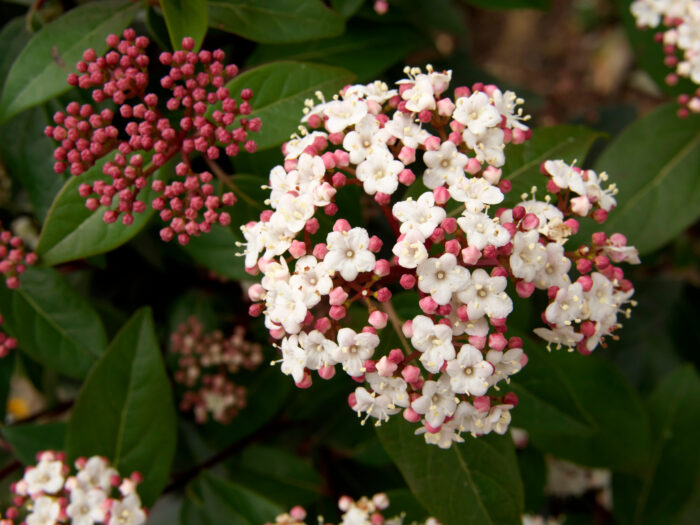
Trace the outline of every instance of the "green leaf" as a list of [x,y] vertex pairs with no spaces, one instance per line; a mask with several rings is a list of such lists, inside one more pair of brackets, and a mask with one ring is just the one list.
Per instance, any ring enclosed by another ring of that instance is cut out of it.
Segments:
[[603,152],[594,167],[598,171],[606,170],[620,191],[616,196],[618,207],[611,212],[608,220],[601,228],[608,233],[619,232],[627,236],[629,243],[636,246],[641,254],[646,254],[664,245],[696,221],[700,213],[700,187],[697,168],[700,164],[700,116],[694,115],[682,120],[676,116],[676,103],[671,103],[660,107],[635,122],[619,135]]
[[49,450],[56,451],[60,451],[64,450],[64,446],[66,427],[66,422],[54,422],[56,423],[36,424],[24,424],[4,426],[1,431],[3,436],[10,444],[16,456],[23,464],[28,465],[36,464],[36,453]]
[[176,432],[176,421],[171,389],[155,334],[150,310],[145,308],[137,311],[115,337],[104,355],[87,378],[76,401],[68,426],[65,448],[71,461],[81,456],[102,455],[109,459],[123,477],[137,470],[145,477],[138,489],[145,506],[150,507],[166,484],[175,450]]
[[547,10],[550,6],[549,0],[461,0],[465,3],[478,7],[497,10],[506,9],[525,9],[530,8],[534,9]]
[[249,40],[261,43],[279,43],[300,42],[334,36],[343,32],[344,20],[340,15],[327,7],[319,0],[209,0],[209,26],[239,35]]
[[634,391],[614,365],[594,355],[588,356],[562,351],[546,352],[543,341],[532,339],[523,333],[524,348],[529,360],[524,369],[512,378],[512,389],[518,396],[520,404],[512,411],[513,425],[528,430],[531,443],[544,452],[590,467],[603,467],[631,471],[642,467],[649,447],[648,419],[641,403]]
[[246,487],[220,479],[204,472],[187,487],[187,496],[182,506],[180,521],[182,525],[216,524],[237,525],[259,525],[263,523],[272,522],[277,515],[284,513],[285,509]]
[[581,164],[592,145],[603,134],[583,126],[561,125],[552,127],[534,128],[532,136],[529,140],[519,145],[513,144],[508,145],[505,150],[506,162],[503,168],[502,179],[511,181],[513,189],[506,195],[506,203],[513,205],[521,201],[521,193],[529,193],[532,186],[537,186],[542,188],[546,185],[547,179],[540,171],[540,164],[547,160],[555,160],[560,159],[570,163],[576,160]]
[[0,127],[0,154],[3,163],[12,178],[20,183],[26,190],[38,219],[43,222],[54,199],[63,185],[66,178],[55,173],[53,169],[53,151],[54,147],[51,140],[43,134],[47,121],[45,110],[40,107],[35,107],[13,118]]
[[320,91],[327,95],[332,94],[353,80],[354,74],[343,68],[300,62],[273,62],[253,69],[238,76],[226,85],[233,95],[246,88],[253,89],[253,96],[251,100],[252,111],[248,118],[262,118],[263,125],[260,131],[251,135],[261,149],[277,146],[288,140],[297,129],[303,116],[304,101],[309,98],[313,98],[316,91]]
[[182,49],[182,39],[186,37],[192,37],[195,42],[195,46],[194,51],[198,51],[201,46],[208,27],[208,21],[207,0],[161,0],[160,5],[163,12],[172,44],[174,49]]
[[84,298],[78,294],[59,273],[50,268],[29,268],[20,276],[21,286],[15,291],[0,285],[0,310],[4,318],[3,329],[18,340],[18,347],[33,359],[70,377],[83,378],[106,348],[106,337],[100,318]]
[[622,524],[656,524],[677,523],[675,518],[687,509],[700,482],[700,457],[697,453],[697,437],[700,433],[700,378],[692,366],[688,365],[669,374],[659,383],[649,399],[648,406],[651,420],[652,440],[652,452],[646,469],[641,477],[616,476],[613,492],[615,496],[615,513]]
[[236,255],[243,251],[243,247],[237,247],[235,243],[243,241],[242,235],[231,228],[213,224],[211,231],[198,237],[192,237],[187,245],[183,246],[178,244],[179,248],[192,258],[196,262],[224,277],[236,280],[245,279],[248,275],[245,271],[243,257]]
[[394,417],[390,422],[377,428],[377,433],[386,449],[416,497],[426,509],[444,525],[520,524],[523,507],[523,490],[512,440],[509,435],[503,436],[491,435],[474,438],[465,434],[465,444],[454,444],[448,451],[426,444],[422,436],[414,436],[415,425]]
[[0,32],[0,41],[4,44],[3,52],[0,56],[0,85],[4,85],[6,77],[14,61],[31,37],[26,28],[26,22],[25,17],[17,17],[5,24]]
[[269,181],[268,177],[262,177],[253,175],[237,174],[231,178],[231,188],[237,199],[235,206],[231,211],[232,223],[237,232],[239,227],[253,220],[258,221],[260,218],[260,212],[268,208],[263,202],[268,199],[270,194],[269,189],[264,189],[261,187]]
[[426,43],[425,39],[408,26],[380,24],[363,21],[350,24],[345,33],[337,37],[320,41],[295,44],[258,46],[248,59],[247,65],[256,65],[277,60],[290,60],[320,63],[330,65],[340,64],[357,75],[358,81],[365,82],[371,81],[392,65],[402,61],[405,56]]
[[7,406],[10,395],[11,382],[15,369],[15,362],[16,354],[12,352],[0,360],[0,420],[5,420],[7,410]]
[[0,121],[4,121],[21,111],[45,101],[69,90],[66,80],[68,73],[72,72],[75,65],[82,57],[84,50],[92,47],[99,55],[107,50],[106,36],[111,33],[118,33],[130,24],[141,5],[127,0],[111,0],[79,6],[45,26],[32,38],[15,61],[6,80],[0,104]]
[[335,11],[337,11],[342,17],[347,19],[356,13],[361,7],[365,0],[331,0],[331,5]]
[[[148,186],[139,192],[139,199],[148,204],[144,213],[135,213],[133,223],[127,227],[119,220],[110,224],[105,223],[103,218],[106,207],[102,206],[93,212],[86,208],[84,198],[80,196],[78,189],[81,184],[86,183],[90,184],[105,178],[101,168],[110,157],[105,157],[83,175],[70,177],[54,201],[49,211],[42,229],[36,251],[44,263],[54,265],[107,252],[121,246],[135,236],[146,224],[155,212],[150,205],[156,193]],[[154,177],[159,178],[167,173],[170,165],[166,163]]]

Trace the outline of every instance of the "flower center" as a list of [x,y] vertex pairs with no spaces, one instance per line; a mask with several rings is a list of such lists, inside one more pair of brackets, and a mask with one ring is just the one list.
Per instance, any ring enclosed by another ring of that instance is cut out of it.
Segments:
[[349,249],[349,250],[346,251],[346,257],[349,258],[353,258],[355,254],[354,251]]

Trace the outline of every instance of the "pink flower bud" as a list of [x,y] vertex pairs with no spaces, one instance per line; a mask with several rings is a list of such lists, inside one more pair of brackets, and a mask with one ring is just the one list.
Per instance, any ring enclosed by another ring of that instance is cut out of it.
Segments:
[[345,186],[347,181],[347,177],[344,174],[340,172],[336,172],[331,178],[331,183],[332,181],[333,186],[337,187],[337,188]]
[[348,293],[339,286],[330,291],[329,297],[329,303],[333,306],[341,305],[349,298]]
[[489,347],[493,349],[498,351],[502,351],[506,347],[508,342],[506,338],[502,334],[498,333],[493,333],[489,335],[488,341]]
[[606,221],[608,217],[608,213],[606,210],[602,209],[597,209],[592,213],[592,217],[597,223],[602,224]]
[[387,322],[388,315],[382,311],[376,310],[369,315],[368,323],[377,329],[381,329],[386,326]]
[[570,200],[570,205],[572,212],[580,216],[587,216],[591,208],[592,208],[592,204],[586,196],[580,196],[574,198]]
[[376,202],[380,205],[386,205],[390,203],[391,199],[391,195],[385,193],[379,192],[377,192],[374,196]]
[[456,256],[459,254],[460,248],[460,242],[456,239],[451,239],[445,243],[445,252],[450,253]]
[[321,157],[325,166],[326,170],[330,170],[334,168],[336,166],[334,154],[330,152],[325,152]]
[[380,259],[375,262],[374,272],[376,276],[383,277],[390,274],[390,266],[389,262],[385,259]]
[[297,240],[293,240],[289,249],[289,252],[296,260],[306,254],[306,246],[304,242]]
[[305,369],[304,374],[302,380],[299,382],[295,383],[298,388],[302,389],[306,389],[312,386],[312,377],[309,371]]
[[335,376],[336,371],[335,366],[327,365],[324,366],[317,370],[319,376],[323,379],[328,380]]
[[410,320],[405,321],[402,326],[402,333],[403,333],[405,337],[410,338],[413,336],[413,331],[412,320],[408,319]]
[[476,264],[481,257],[481,253],[475,246],[469,246],[461,251],[462,258],[464,263],[468,265],[472,265]]
[[332,306],[329,310],[329,315],[332,319],[337,320],[343,319],[345,317],[346,313],[346,309],[342,306]]
[[415,161],[416,155],[416,149],[404,146],[399,153],[398,158],[403,164],[409,164]]
[[383,377],[392,377],[397,368],[397,364],[390,361],[387,356],[383,356],[376,364],[376,369],[379,375]]
[[467,163],[465,167],[465,171],[473,176],[481,171],[481,163],[475,158],[470,158]]
[[595,266],[600,270],[604,270],[610,266],[610,261],[607,256],[601,255],[599,255],[595,257],[594,262]]
[[425,140],[424,145],[427,151],[435,151],[440,149],[441,141],[439,137],[435,136],[430,136]]
[[485,336],[473,336],[473,335],[468,337],[468,343],[480,350],[484,349],[487,341]]
[[333,133],[329,134],[328,139],[331,143],[335,145],[339,145],[342,144],[344,138],[344,134],[340,132],[336,132],[338,133]]
[[400,285],[406,290],[411,289],[415,286],[416,282],[416,278],[414,275],[406,273],[402,275],[399,281]]
[[323,243],[318,243],[313,249],[312,253],[318,260],[322,260],[328,252],[327,244]]
[[444,204],[448,202],[451,198],[450,194],[448,190],[445,186],[439,186],[433,190],[434,197],[436,204]]
[[437,311],[438,305],[431,296],[426,296],[419,301],[419,305],[423,312],[429,315],[431,315]]
[[487,396],[479,396],[474,398],[473,403],[474,408],[479,412],[484,413],[489,411],[490,407],[490,398]]
[[409,407],[403,410],[403,418],[412,423],[416,423],[420,421],[421,419],[421,415],[416,412],[411,408]]
[[489,320],[492,326],[497,327],[505,327],[507,322],[507,318],[489,318]]
[[322,333],[326,332],[331,328],[331,324],[330,320],[326,317],[322,317],[317,319],[315,323],[314,328]]
[[576,282],[577,282],[581,285],[584,292],[587,292],[591,290],[593,286],[593,279],[588,275],[583,275],[578,278]]
[[337,219],[333,227],[333,231],[338,232],[347,232],[351,230],[351,226],[347,220],[345,219]]
[[403,379],[408,383],[414,383],[419,379],[420,375],[420,370],[418,367],[411,365],[407,365],[401,372]]
[[257,302],[262,300],[265,296],[265,290],[260,284],[256,283],[251,286],[248,290],[248,295],[251,301]]
[[484,179],[488,181],[490,184],[495,185],[499,183],[502,173],[502,169],[491,166],[488,166],[484,171],[482,175]]
[[386,302],[390,300],[392,295],[389,289],[385,287],[383,287],[375,292],[375,296],[378,301],[381,302]]
[[452,142],[453,144],[457,145],[461,144],[463,138],[461,133],[454,131],[452,131],[448,136],[448,140]]
[[521,280],[515,284],[516,292],[520,298],[528,298],[534,293],[535,287],[534,283]]
[[437,110],[439,115],[445,117],[451,117],[453,112],[455,108],[455,105],[450,98],[443,98],[437,102]]
[[535,214],[531,213],[527,213],[523,218],[520,225],[526,231],[532,230],[538,228],[540,223],[539,218]]
[[320,226],[320,225],[318,221],[315,217],[308,220],[307,221],[305,225],[305,231],[310,234],[315,234],[318,230]]

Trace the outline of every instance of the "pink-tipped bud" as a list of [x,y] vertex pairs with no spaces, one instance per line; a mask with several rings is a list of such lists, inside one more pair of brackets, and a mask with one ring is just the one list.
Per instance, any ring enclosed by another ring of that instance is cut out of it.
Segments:
[[510,405],[517,406],[519,402],[517,395],[513,392],[508,392],[504,397],[504,403]]
[[380,329],[384,328],[387,324],[388,315],[384,312],[378,310],[374,310],[369,316],[368,323],[376,329]]
[[499,182],[502,174],[502,169],[491,166],[488,166],[483,173],[483,178],[487,180],[491,184],[496,186]]
[[498,351],[502,351],[508,344],[508,340],[500,333],[493,333],[489,335],[488,341],[489,347],[493,349]]
[[451,239],[445,243],[445,250],[446,252],[456,256],[459,254],[460,250],[460,242],[456,239]]
[[342,288],[338,286],[332,290],[329,295],[329,303],[333,306],[342,305],[348,298],[348,293]]
[[376,276],[383,277],[390,274],[390,266],[389,262],[385,259],[380,259],[375,262],[374,272]]
[[583,275],[578,278],[576,282],[580,284],[581,284],[582,288],[584,292],[588,292],[592,289],[593,285],[593,279],[588,275]]
[[479,396],[474,398],[473,405],[477,412],[484,413],[490,411],[490,398],[487,396]]
[[526,298],[530,297],[533,293],[535,289],[534,283],[521,280],[517,282],[515,286],[517,295],[522,298]]
[[421,415],[416,412],[416,411],[409,407],[403,410],[403,418],[412,423],[416,423],[420,421],[421,419]]
[[435,151],[440,149],[441,141],[439,137],[435,136],[430,136],[425,140],[424,145],[427,151]]
[[592,217],[597,223],[602,224],[606,221],[608,217],[608,213],[606,210],[602,209],[597,209],[592,213]]
[[431,296],[426,296],[419,301],[419,305],[423,312],[429,315],[431,315],[437,311],[438,305]]
[[443,98],[437,102],[437,108],[439,116],[447,117],[451,117],[453,112],[455,108],[455,105],[450,98]]
[[250,286],[248,290],[248,295],[251,300],[255,302],[262,301],[264,298],[266,293],[263,287],[258,283],[257,283]]
[[413,336],[413,331],[412,320],[408,319],[410,320],[407,320],[403,323],[401,328],[403,333],[405,337],[410,338]]
[[342,306],[332,306],[329,310],[329,315],[332,319],[337,320],[343,319],[345,317],[346,313],[346,309]]
[[448,190],[445,186],[439,186],[433,190],[434,197],[436,204],[444,204],[448,202],[451,198],[450,194]]
[[300,258],[306,254],[306,246],[304,242],[298,240],[294,240],[291,244],[289,249],[289,253],[296,259]]
[[401,150],[399,154],[398,158],[404,165],[410,164],[414,162],[416,157],[416,151],[414,148],[410,148],[405,145]]
[[322,379],[327,380],[328,380],[334,377],[336,372],[335,366],[327,365],[326,365],[317,370],[318,374]]
[[386,356],[382,356],[376,364],[376,370],[379,375],[383,377],[392,377],[394,373],[398,367],[396,363],[391,362]]
[[476,247],[472,246],[467,246],[469,247],[463,249],[461,252],[463,262],[468,265],[472,265],[476,264],[481,257],[481,253]]
[[378,301],[381,302],[386,302],[390,300],[392,296],[392,295],[389,289],[385,287],[383,287],[375,292],[375,296]]
[[337,219],[333,227],[333,231],[338,232],[347,232],[351,230],[351,226],[349,222],[345,219]]
[[320,226],[318,219],[314,218],[308,219],[305,225],[305,231],[310,234],[315,234],[318,230]]
[[399,182],[404,185],[409,186],[415,182],[416,177],[412,170],[408,169],[404,169],[399,173],[398,178]]
[[418,367],[411,365],[407,365],[401,372],[403,379],[408,383],[415,383],[419,379],[420,375],[420,370]]
[[593,264],[590,260],[586,259],[579,259],[576,263],[576,267],[578,271],[582,274],[586,274],[593,270]]
[[313,249],[312,253],[318,260],[322,260],[328,252],[327,244],[323,243],[318,243]]
[[415,276],[411,274],[406,273],[401,276],[401,277],[399,281],[400,285],[405,289],[407,290],[411,289],[415,286],[416,282],[416,278]]
[[531,213],[526,213],[521,222],[521,226],[525,231],[532,230],[538,228],[540,223],[539,218],[535,214]]
[[303,377],[301,381],[295,383],[298,388],[302,389],[306,389],[311,387],[312,385],[312,377],[309,371],[305,369]]
[[377,192],[374,196],[376,202],[380,205],[387,205],[390,203],[391,199],[391,195],[385,193],[379,192]]

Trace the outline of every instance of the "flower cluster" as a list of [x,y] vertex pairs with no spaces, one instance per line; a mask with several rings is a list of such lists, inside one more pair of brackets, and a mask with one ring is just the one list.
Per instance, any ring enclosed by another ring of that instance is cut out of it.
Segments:
[[31,252],[26,252],[24,246],[22,239],[18,236],[13,235],[11,231],[3,229],[0,222],[0,272],[5,278],[5,283],[8,288],[13,289],[17,289],[20,284],[19,275],[25,271],[27,267],[36,263],[37,257],[35,253]]
[[[378,493],[371,498],[362,497],[356,501],[348,496],[344,496],[339,499],[338,506],[342,513],[342,521],[337,525],[367,525],[371,524],[400,525],[404,524],[404,514],[387,519],[384,514],[390,503],[386,494]],[[277,516],[274,523],[268,523],[264,525],[306,525],[307,512],[301,507],[297,505],[287,513]],[[440,525],[436,519],[431,517],[425,521],[423,525]],[[318,524],[332,525],[319,516]]]
[[[68,103],[65,112],[57,112],[53,118],[55,125],[46,127],[45,134],[61,144],[54,151],[56,173],[68,170],[74,175],[81,175],[101,158],[112,155],[101,167],[108,179],[80,185],[79,192],[92,212],[104,205],[104,222],[113,223],[120,217],[125,225],[133,223],[135,213],[145,212],[147,205],[141,192],[149,186],[158,196],[150,203],[168,225],[160,231],[165,242],[175,237],[185,245],[191,237],[210,231],[212,224],[229,225],[231,218],[222,208],[235,204],[235,195],[229,192],[217,196],[209,171],[198,173],[192,166],[192,155],[202,155],[208,163],[217,159],[223,150],[227,156],[236,156],[242,148],[253,153],[258,146],[247,135],[260,129],[261,120],[245,118],[251,111],[250,100],[253,91],[245,88],[240,94],[241,104],[234,99],[225,84],[239,73],[236,65],[224,65],[225,54],[222,50],[194,52],[193,38],[183,38],[181,51],[160,53],[159,62],[170,69],[160,81],[161,87],[172,93],[163,105],[156,94],[148,91],[149,75],[148,38],[136,35],[133,29],[126,29],[121,40],[116,34],[106,37],[110,50],[99,58],[93,49],[88,49],[68,79],[69,84],[91,91],[96,104],[109,101],[116,105],[116,112],[108,108],[98,110],[91,104]],[[154,174],[178,153],[181,161],[175,167],[176,180],[169,184]]]
[[[0,333],[0,358],[4,357],[8,355],[12,349],[16,348],[17,344],[17,340],[14,338],[9,336],[1,330]],[[4,320],[1,314],[0,317],[0,325],[3,325]]]
[[130,478],[121,478],[116,470],[111,467],[106,459],[98,456],[78,459],[75,463],[76,474],[71,475],[64,454],[48,451],[37,454],[37,464],[26,468],[23,479],[13,484],[11,488],[14,495],[13,506],[6,510],[0,525],[24,524],[29,525],[45,525],[59,523],[70,523],[84,525],[103,523],[107,525],[140,525],[146,522],[146,514],[136,490],[142,476],[133,473]]
[[242,326],[237,326],[231,336],[225,337],[223,332],[219,330],[206,334],[202,324],[195,317],[191,317],[171,335],[171,351],[179,355],[178,368],[174,375],[175,381],[183,385],[186,390],[180,402],[180,410],[194,412],[197,423],[205,423],[209,417],[222,424],[228,424],[246,405],[246,388],[232,381],[231,376],[242,369],[253,370],[261,364],[263,358],[261,345],[248,341],[244,338],[245,330]]
[[[681,77],[688,78],[694,83],[700,85],[700,3],[694,0],[634,0],[630,7],[631,11],[635,18],[637,26],[641,28],[655,28],[661,25],[666,28],[655,35],[656,40],[663,45],[664,52],[666,56],[664,62],[670,68],[675,68],[675,72],[668,75],[665,81],[670,85],[675,85]],[[682,94],[678,99],[680,106],[679,115],[684,118],[691,112],[700,114],[700,87],[694,94]]]
[[[507,337],[507,319],[513,309],[508,282],[521,297],[529,297],[537,289],[547,290],[552,302],[543,316],[549,327],[539,331],[546,340],[588,352],[617,327],[617,311],[633,290],[614,263],[635,260],[635,249],[625,246],[624,237],[598,234],[594,245],[566,253],[563,246],[585,216],[603,222],[614,205],[614,187],[600,187],[607,177],[554,161],[545,163],[548,196],[538,201],[534,193],[512,208],[499,207],[512,185],[501,177],[507,143],[520,144],[531,136],[517,96],[492,85],[459,86],[449,97],[450,71],[438,72],[429,67],[427,73],[409,68],[395,90],[380,82],[346,87],[330,101],[308,102],[303,120],[312,130],[284,144],[285,164],[270,171],[270,210],[263,211],[259,221],[244,225],[246,267],[253,273],[262,271],[262,281],[249,289],[252,316],[263,314],[271,335],[280,341],[282,372],[291,375],[299,387],[310,387],[313,371],[326,380],[334,376],[337,364],[361,385],[349,397],[349,404],[358,414],[376,418],[378,423],[402,411],[407,421],[418,422],[427,442],[447,448],[465,432],[475,435],[506,432],[518,397],[498,387],[527,363],[520,337]],[[341,217],[332,222],[328,218],[349,211],[339,196],[351,186],[365,191],[360,202],[372,232]],[[575,281],[568,275],[572,267],[581,274]]]

